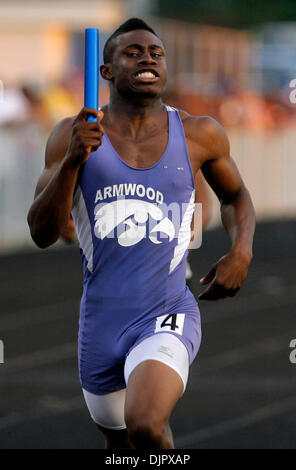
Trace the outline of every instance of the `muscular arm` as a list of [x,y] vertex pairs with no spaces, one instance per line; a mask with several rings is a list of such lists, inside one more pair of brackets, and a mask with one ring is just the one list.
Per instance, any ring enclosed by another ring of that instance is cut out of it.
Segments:
[[217,122],[210,118],[202,118],[202,121],[195,121],[196,131],[196,147],[201,163],[202,173],[220,201],[222,222],[232,242],[232,248],[229,253],[221,258],[201,281],[202,285],[209,284],[208,288],[198,297],[201,299],[213,300],[229,296],[233,296],[240,288],[245,280],[252,257],[252,245],[255,227],[255,215],[253,205],[248,191],[245,186],[234,161],[230,156],[228,139],[223,129]]
[[49,137],[46,147],[45,158],[45,167],[38,181],[35,193],[35,198],[28,215],[28,221],[30,228],[32,238],[39,247],[43,248],[47,247],[56,242],[59,237],[62,230],[68,222],[70,215],[72,204],[73,196],[78,174],[78,168],[70,165],[65,157],[69,143],[72,121],[68,118],[57,125],[54,129]]
[[252,247],[255,225],[255,217],[254,210],[249,193],[229,152],[229,143],[226,135],[222,127],[213,121],[208,124],[209,140],[209,157],[202,166],[202,171],[207,181],[214,191],[220,201],[222,222],[232,242],[232,249],[240,252],[248,259],[252,259]]
[[98,122],[86,122],[87,115],[93,115],[102,119],[103,113],[99,115],[97,111],[84,108],[76,118],[67,118],[57,125],[52,132],[47,142],[45,160],[45,167],[38,181],[35,193],[35,198],[28,214],[28,222],[33,240],[41,248],[45,248],[55,243],[68,223],[72,206],[74,193],[81,164],[86,161],[91,151],[96,149],[101,144],[102,130]]
[[196,202],[202,204],[202,227],[204,230],[210,221],[212,213],[212,204],[211,197],[209,193],[209,188],[200,170],[195,176],[196,198]]

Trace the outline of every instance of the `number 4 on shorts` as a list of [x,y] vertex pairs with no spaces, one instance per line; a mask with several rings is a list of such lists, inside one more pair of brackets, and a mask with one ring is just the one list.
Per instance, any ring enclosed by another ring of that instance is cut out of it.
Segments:
[[169,331],[182,335],[183,329],[184,324],[185,314],[171,314],[169,315],[165,315],[157,317],[156,321],[156,325],[154,333],[156,333],[162,331]]

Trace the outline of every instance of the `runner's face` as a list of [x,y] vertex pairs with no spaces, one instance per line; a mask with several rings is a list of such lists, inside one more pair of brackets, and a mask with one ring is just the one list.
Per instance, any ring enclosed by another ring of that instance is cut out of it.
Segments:
[[147,30],[137,30],[121,35],[116,39],[117,43],[114,51],[112,63],[113,81],[115,87],[121,95],[131,97],[134,95],[145,97],[157,98],[161,96],[165,89],[167,74],[165,51],[161,40]]

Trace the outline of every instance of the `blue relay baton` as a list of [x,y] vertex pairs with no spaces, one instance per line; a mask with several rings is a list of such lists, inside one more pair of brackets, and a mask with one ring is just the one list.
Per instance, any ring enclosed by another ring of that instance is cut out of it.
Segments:
[[[85,31],[85,57],[84,80],[84,106],[93,108],[98,109],[99,78],[99,30],[96,28],[87,28]],[[90,121],[98,121],[94,116],[89,116],[87,120]]]

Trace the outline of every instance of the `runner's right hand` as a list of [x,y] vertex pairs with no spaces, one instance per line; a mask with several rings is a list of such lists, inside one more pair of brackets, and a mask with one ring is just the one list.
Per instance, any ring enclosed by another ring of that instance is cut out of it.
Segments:
[[[83,107],[73,122],[72,127],[72,131],[66,156],[67,160],[75,165],[73,166],[80,166],[81,164],[86,162],[91,152],[96,151],[101,144],[104,131],[100,123],[103,119],[104,113],[93,108],[89,108]],[[88,116],[93,116],[99,120],[96,122],[87,122]]]

